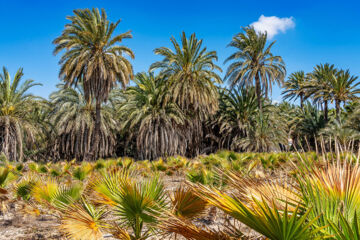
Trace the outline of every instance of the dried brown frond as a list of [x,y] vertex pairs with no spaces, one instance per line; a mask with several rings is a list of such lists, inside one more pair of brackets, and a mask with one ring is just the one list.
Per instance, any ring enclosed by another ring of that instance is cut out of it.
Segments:
[[254,204],[254,199],[258,201],[264,200],[271,206],[274,202],[277,209],[283,209],[288,203],[288,210],[290,211],[296,207],[301,201],[297,187],[294,186],[288,178],[284,177],[279,180],[274,181],[270,179],[262,179],[247,177],[245,177],[236,172],[230,171],[226,173],[227,179],[227,183],[233,189],[232,195],[241,200],[248,203],[248,205],[253,207],[257,204]]
[[192,190],[187,187],[184,187],[180,186],[170,196],[172,204],[172,211],[174,215],[185,218],[191,219],[198,216],[203,214],[207,208],[208,206],[207,202],[195,194]]
[[81,202],[83,203],[74,205],[68,208],[62,216],[60,228],[69,238],[76,240],[98,240],[103,239],[103,234],[101,229],[106,226],[104,220],[106,213],[103,209],[97,209],[93,206],[89,204],[84,201]]
[[133,239],[129,233],[127,231],[120,227],[116,225],[117,226],[114,226],[111,232],[113,237],[120,240],[133,240]]
[[229,235],[229,232],[219,230],[217,231],[211,229],[205,228],[200,228],[193,224],[190,220],[170,214],[164,216],[159,225],[159,227],[163,232],[163,236],[177,235],[181,235],[185,238],[189,240],[235,240],[240,239],[241,235],[238,231],[238,236]]

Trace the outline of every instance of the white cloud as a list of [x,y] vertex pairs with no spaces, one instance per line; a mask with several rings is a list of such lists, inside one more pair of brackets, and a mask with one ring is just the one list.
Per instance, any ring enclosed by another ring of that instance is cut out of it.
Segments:
[[263,15],[261,15],[257,21],[251,24],[251,26],[253,26],[256,31],[261,32],[267,32],[268,38],[270,39],[272,38],[280,32],[284,33],[289,29],[294,28],[295,26],[294,18],[293,17],[285,18],[281,18],[274,16],[267,17]]

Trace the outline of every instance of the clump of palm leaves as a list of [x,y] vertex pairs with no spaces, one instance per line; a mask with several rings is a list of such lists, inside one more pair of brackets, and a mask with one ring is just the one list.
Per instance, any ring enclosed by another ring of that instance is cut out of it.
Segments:
[[62,213],[60,229],[71,239],[78,240],[85,240],[83,239],[96,240],[103,239],[103,235],[102,228],[105,228],[107,224],[105,220],[106,215],[106,211],[104,209],[97,207],[97,208],[83,199],[78,203],[70,206]]
[[39,179],[34,175],[30,173],[30,174],[23,176],[19,182],[15,184],[14,188],[15,194],[16,197],[26,201],[30,200],[32,196],[32,192],[34,188],[38,183],[39,185]]
[[335,223],[331,221],[329,221],[329,225],[330,227],[333,231],[336,239],[339,240],[359,240],[360,238],[360,228],[359,221],[356,211],[354,217],[352,221],[347,220],[341,213],[339,216],[339,222]]
[[[284,200],[286,199],[281,192],[276,193],[278,196],[266,194],[272,189],[263,188],[269,191],[261,191],[261,188],[252,191],[247,190],[247,199],[244,198],[244,191],[243,186],[234,175],[230,175],[228,180],[229,184],[233,187],[235,192],[231,194],[218,190],[212,187],[208,187],[201,185],[190,185],[196,193],[210,204],[217,207],[257,232],[270,239],[313,239],[322,228],[314,228],[313,224],[320,217],[308,218],[312,211],[310,207],[304,213],[299,202],[294,209],[285,200],[279,209],[278,203],[282,201],[277,197],[279,196]],[[251,189],[253,185],[245,185]],[[280,188],[276,187],[277,191]]]
[[156,176],[149,180],[136,181],[136,180],[132,174],[125,170],[115,169],[104,174],[102,178],[97,180],[92,184],[96,197],[93,201],[110,207],[117,218],[116,219],[115,226],[120,227],[122,233],[130,228],[132,232],[128,232],[128,235],[133,239],[144,239],[155,233],[154,225],[157,221],[155,216],[159,215],[166,205],[164,186]]
[[172,214],[182,218],[192,219],[197,216],[204,214],[204,213],[208,206],[207,202],[195,194],[192,189],[191,189],[187,187],[181,187],[181,186],[174,190],[174,191],[170,197],[171,201],[172,211],[171,209]]
[[151,169],[154,171],[159,171],[163,172],[167,170],[167,166],[165,162],[164,162],[162,158],[161,158],[156,161],[151,162]]
[[64,209],[71,204],[74,203],[80,199],[83,189],[82,184],[78,183],[72,183],[69,185],[61,185],[56,179],[50,178],[42,179],[36,182],[35,186],[32,186],[31,192],[31,196],[39,203],[50,208],[52,210],[58,211]]
[[[359,202],[360,190],[360,167],[358,162],[352,165],[351,161],[345,159],[342,163],[340,159],[326,165],[324,168],[313,167],[309,169],[302,169],[297,176],[297,181],[300,188],[301,198],[305,205],[306,206],[313,206],[312,216],[321,215],[317,221],[318,226],[326,226],[329,221],[335,224],[339,224],[341,215],[347,220],[351,222],[356,214]],[[328,232],[332,233],[331,229],[328,226]]]
[[164,216],[161,220],[159,227],[162,231],[162,235],[168,237],[174,235],[175,240],[177,235],[180,235],[190,240],[238,240],[242,239],[243,235],[239,230],[235,229],[229,228],[225,230],[215,230],[207,228],[201,228],[195,225],[194,223],[187,219],[184,219],[180,217],[175,215],[170,214]]
[[91,173],[94,168],[94,166],[90,163],[85,163],[80,166],[77,167],[73,170],[72,175],[75,179],[82,181]]

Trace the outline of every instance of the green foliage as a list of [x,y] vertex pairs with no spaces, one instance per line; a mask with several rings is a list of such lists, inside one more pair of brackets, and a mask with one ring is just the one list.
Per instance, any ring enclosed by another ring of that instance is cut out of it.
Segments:
[[15,189],[15,193],[16,197],[23,199],[21,200],[26,200],[26,201],[30,200],[32,192],[33,189],[37,182],[32,179],[25,179],[27,180],[23,180],[17,184],[16,183]]
[[359,240],[360,238],[360,231],[359,220],[356,213],[352,221],[353,222],[349,222],[340,212],[339,218],[340,218],[338,225],[331,221],[329,221],[329,224],[332,229],[335,233],[335,236],[337,240]]
[[74,178],[81,181],[85,180],[87,176],[91,173],[92,167],[90,164],[86,164],[75,168],[72,173],[72,174]]
[[41,85],[34,82],[34,80],[27,80],[21,82],[23,75],[23,69],[19,68],[12,80],[10,74],[4,66],[3,71],[0,75],[0,126],[3,130],[1,132],[1,137],[3,140],[1,144],[1,151],[6,157],[6,159],[13,161],[23,161],[23,150],[31,146],[36,140],[33,136],[38,135],[40,140],[42,127],[41,126],[42,123],[34,121],[31,114],[36,109],[34,105],[42,105],[40,98],[33,95],[28,92],[33,86]]
[[16,179],[16,176],[9,168],[5,167],[0,167],[0,187],[5,187],[12,181]]

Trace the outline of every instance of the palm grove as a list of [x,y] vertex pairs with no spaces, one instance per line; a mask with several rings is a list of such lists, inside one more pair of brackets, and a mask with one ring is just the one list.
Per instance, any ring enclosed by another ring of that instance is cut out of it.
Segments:
[[[1,152],[10,160],[21,161],[30,159],[47,161],[65,159],[90,160],[118,155],[152,160],[161,157],[180,155],[190,157],[223,149],[262,152],[299,150],[312,151],[320,146],[318,139],[323,139],[321,145],[326,149],[330,149],[334,139],[344,144],[359,144],[360,108],[357,95],[360,91],[356,77],[347,70],[339,69],[329,63],[316,65],[311,73],[300,71],[291,73],[287,80],[285,64],[282,58],[271,54],[276,42],[269,42],[266,33],[258,33],[251,27],[246,27],[231,40],[228,46],[234,51],[225,61],[226,71],[223,80],[219,74],[223,71],[219,65],[216,51],[208,50],[203,42],[193,34],[189,36],[182,32],[179,39],[172,37],[168,46],[156,48],[153,53],[162,57],[161,61],[153,63],[147,71],[134,74],[131,61],[135,56],[132,50],[123,45],[123,40],[132,38],[131,32],[116,34],[120,21],[110,23],[104,10],[86,9],[74,11],[60,36],[54,40],[54,54],[61,55],[59,76],[63,83],[58,85],[58,90],[50,95],[48,100],[32,95],[31,88],[39,84],[32,80],[23,80],[23,71],[21,67],[12,78],[4,66],[0,79],[0,104]],[[274,84],[282,86],[284,102],[273,104],[269,98]],[[290,103],[285,100],[299,100],[299,106]],[[129,87],[129,81],[135,82]]]

